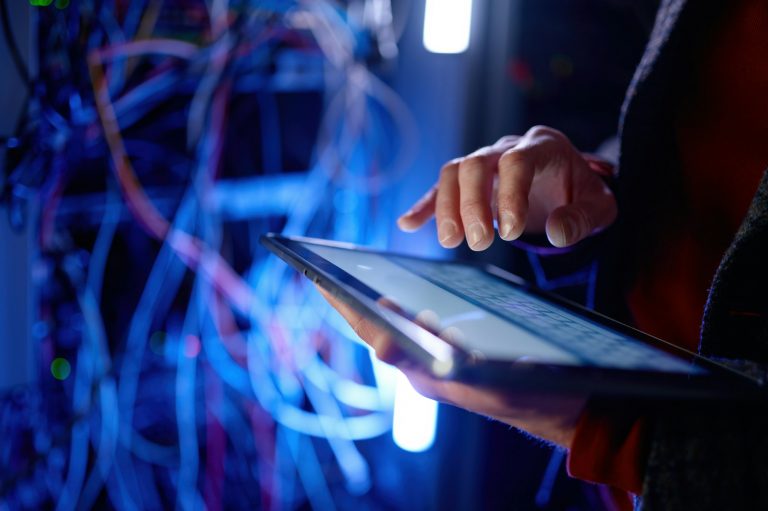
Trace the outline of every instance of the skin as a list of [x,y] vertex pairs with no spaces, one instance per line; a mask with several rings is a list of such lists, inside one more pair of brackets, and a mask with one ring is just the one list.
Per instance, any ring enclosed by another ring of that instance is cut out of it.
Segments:
[[[477,251],[486,250],[494,240],[494,218],[497,222],[499,236],[505,240],[515,240],[524,233],[544,233],[555,247],[569,246],[609,226],[616,218],[617,208],[614,196],[599,175],[610,172],[610,165],[578,151],[562,132],[537,125],[521,136],[507,136],[464,157],[455,159],[443,166],[437,183],[398,220],[399,228],[408,231],[419,229],[434,217],[436,221],[438,241],[446,248],[456,247],[466,239],[470,249]],[[419,392],[428,397],[493,418],[560,446],[570,448],[576,423],[589,396],[581,394],[562,394],[504,391],[432,377],[401,354],[387,334],[342,302],[320,289],[324,297],[350,324],[358,335],[376,351],[377,357],[400,368]]]
[[617,212],[615,198],[598,173],[606,164],[579,152],[561,132],[544,126],[535,126],[522,136],[507,136],[490,146],[484,147],[467,156],[449,161],[441,170],[438,182],[407,212],[398,219],[398,226],[407,232],[418,229],[434,216],[436,220],[438,240],[445,248],[455,248],[466,238],[470,248],[479,251],[487,249],[493,240],[493,218],[498,219],[499,235],[503,240],[515,240],[525,232],[544,233],[555,247],[565,247],[607,227],[615,220]]

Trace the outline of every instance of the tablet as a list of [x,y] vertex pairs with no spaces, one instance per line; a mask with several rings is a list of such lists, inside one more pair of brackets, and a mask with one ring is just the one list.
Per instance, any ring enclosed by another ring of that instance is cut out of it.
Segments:
[[406,355],[436,377],[461,380],[469,383],[529,390],[564,392],[577,391],[603,395],[645,398],[753,400],[765,394],[761,383],[738,371],[641,332],[554,295],[540,290],[518,277],[492,265],[436,260],[376,251],[338,242],[267,234],[261,238],[262,244],[307,277],[387,331]]

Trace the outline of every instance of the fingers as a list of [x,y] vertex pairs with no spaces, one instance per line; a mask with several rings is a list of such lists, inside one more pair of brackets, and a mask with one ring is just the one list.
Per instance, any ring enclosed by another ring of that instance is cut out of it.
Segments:
[[376,357],[385,362],[393,365],[398,364],[404,359],[404,355],[393,341],[387,332],[368,320],[349,305],[333,296],[328,291],[321,287],[316,285],[316,287],[320,293],[328,302],[349,324],[353,330],[359,337],[375,351]]
[[[579,155],[573,166],[580,165],[584,167],[582,171],[574,174],[572,199],[551,211],[546,221],[545,231],[550,242],[557,247],[564,247],[572,245],[583,239],[608,227],[615,221],[618,211],[616,200],[614,194],[599,175],[603,175],[602,169],[596,170],[592,161]],[[612,168],[606,167],[606,172],[612,172]]]
[[422,226],[433,214],[436,218],[438,240],[444,248],[455,248],[466,238],[471,249],[484,250],[493,242],[493,216],[491,212],[491,192],[498,153],[494,153],[490,148],[485,148],[464,158],[453,160],[443,167],[437,184],[405,214],[398,221],[398,225],[404,230],[413,230]]
[[359,313],[350,306],[332,295],[322,287],[315,285],[320,293],[333,308],[337,310],[342,317],[346,320],[358,336],[368,344],[377,335],[376,327],[369,322]]
[[[556,130],[544,127],[534,127],[522,137],[512,136],[504,137],[492,146],[481,149],[464,158],[450,162],[442,169],[435,199],[435,214],[437,221],[439,242],[446,248],[457,247],[465,237],[470,248],[477,251],[484,250],[490,246],[494,237],[493,217],[495,208],[498,220],[499,236],[506,240],[517,239],[523,232],[527,223],[529,207],[529,197],[536,172],[553,162],[568,161],[569,151],[574,151],[566,137]],[[497,190],[493,198],[494,179],[498,175]],[[543,216],[536,227],[543,229]]]
[[514,240],[521,236],[525,228],[528,214],[529,204],[528,200],[535,172],[532,152],[514,148],[507,151],[500,157],[498,165],[499,169],[497,199],[499,236],[505,240]]
[[397,223],[400,229],[407,232],[415,231],[431,219],[435,212],[435,207],[438,188],[436,184],[414,204],[412,208],[398,218]]
[[499,235],[503,240],[516,240],[528,227],[530,231],[544,229],[543,221],[545,217],[536,217],[535,225],[531,225],[531,192],[535,177],[550,174],[549,180],[540,180],[539,193],[535,194],[533,208],[538,211],[561,198],[561,191],[570,188],[570,164],[576,151],[565,136],[557,130],[544,126],[535,126],[528,130],[518,143],[506,150],[499,159],[498,168],[499,173],[497,194]]
[[497,217],[499,236],[505,240],[515,240],[526,231],[547,233],[550,242],[559,247],[570,245],[608,226],[616,217],[615,199],[598,175],[611,175],[613,167],[593,156],[580,154],[564,134],[552,128],[537,125],[521,137],[509,136],[464,158],[453,160],[443,167],[437,184],[397,221],[403,230],[413,230],[423,225],[434,215],[436,219],[438,240],[443,247],[454,248],[465,239],[472,250],[484,250],[490,246],[494,237],[493,217]]
[[617,207],[613,194],[606,188],[605,193],[589,200],[579,200],[553,210],[546,222],[546,234],[551,244],[557,247],[564,247],[572,245],[588,236],[604,229],[613,223],[617,215]]
[[369,344],[378,336],[378,329],[354,309],[344,302],[331,295],[328,291],[321,287],[316,285],[316,287],[321,294],[328,302],[349,324],[358,336],[364,341]]
[[464,239],[464,232],[459,207],[460,196],[458,176],[460,163],[454,160],[442,168],[440,175],[436,200],[436,210],[437,234],[439,242],[444,248],[453,248],[459,245]]
[[483,154],[475,154],[467,157],[459,164],[458,173],[460,214],[463,228],[469,247],[473,250],[478,251],[487,249],[492,244],[494,231],[490,197],[495,169],[495,160],[491,166],[488,157]]

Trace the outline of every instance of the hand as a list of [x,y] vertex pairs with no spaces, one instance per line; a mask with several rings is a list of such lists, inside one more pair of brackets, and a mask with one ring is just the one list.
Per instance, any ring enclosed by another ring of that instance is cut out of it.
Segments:
[[576,423],[588,397],[581,394],[566,395],[549,393],[517,392],[504,392],[476,385],[470,385],[454,381],[435,378],[409,359],[399,350],[386,331],[379,328],[343,302],[335,298],[318,286],[320,293],[347,321],[361,338],[374,349],[379,359],[397,366],[406,376],[417,391],[424,396],[468,410],[500,421],[565,448],[570,448]]
[[466,237],[471,250],[485,250],[493,241],[493,219],[496,218],[500,237],[506,240],[516,240],[524,231],[538,233],[545,232],[550,242],[557,247],[572,245],[584,238],[609,226],[616,218],[617,208],[614,195],[599,176],[610,172],[612,165],[579,152],[561,132],[548,127],[535,126],[522,136],[506,136],[491,146],[484,147],[467,156],[450,161],[442,168],[438,182],[407,212],[398,219],[399,228],[408,231],[418,229],[435,215],[439,242],[446,248],[457,247]]

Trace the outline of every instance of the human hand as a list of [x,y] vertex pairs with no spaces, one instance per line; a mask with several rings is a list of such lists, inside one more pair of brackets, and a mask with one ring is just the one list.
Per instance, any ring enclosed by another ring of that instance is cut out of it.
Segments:
[[465,409],[500,421],[565,448],[570,448],[572,441],[576,422],[586,402],[588,396],[576,393],[570,394],[540,393],[528,391],[502,391],[478,385],[471,385],[455,381],[436,378],[410,359],[400,350],[387,332],[366,319],[347,304],[331,295],[321,287],[317,286],[321,294],[345,319],[361,339],[374,349],[378,358],[399,368],[419,393],[427,397]]
[[484,147],[467,156],[450,161],[442,169],[437,183],[403,215],[397,220],[400,228],[407,231],[417,230],[435,215],[439,242],[446,248],[456,247],[466,238],[471,249],[478,251],[488,248],[493,240],[493,221],[496,217],[500,238],[507,240],[515,240],[525,231],[535,233],[545,232],[550,242],[557,247],[565,247],[607,227],[615,220],[617,213],[615,197],[599,175],[610,173],[612,166],[594,157],[580,153],[562,133],[549,127],[535,126],[521,136],[507,136],[490,146]]

